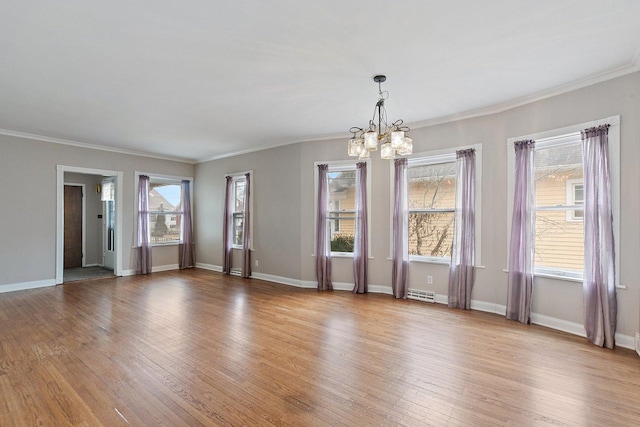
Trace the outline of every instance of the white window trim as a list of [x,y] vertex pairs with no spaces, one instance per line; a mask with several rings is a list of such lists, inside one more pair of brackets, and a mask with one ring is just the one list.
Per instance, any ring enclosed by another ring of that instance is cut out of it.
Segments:
[[[584,185],[584,179],[568,179],[566,182],[566,202],[567,206],[581,206],[576,204],[575,199],[575,187],[578,185]],[[566,211],[566,222],[583,222],[583,218],[575,218],[575,212],[582,209],[575,209]]]
[[[477,144],[417,153],[406,157],[408,161],[408,167],[424,165],[429,165],[456,161],[456,152],[460,150],[471,149],[475,149],[475,164],[476,168],[475,173],[475,242],[476,246],[475,251],[475,266],[481,268],[482,264],[481,238],[482,218],[481,204],[482,198],[482,143]],[[437,257],[410,255],[409,262],[425,263],[449,265],[451,261],[451,257]],[[393,219],[394,187],[394,166],[391,162],[390,173],[390,218]],[[393,239],[393,225],[391,219],[389,227],[389,237],[391,244],[389,250],[389,260],[393,257],[392,251]]]
[[[508,249],[510,240],[515,180],[515,165],[514,142],[522,140],[549,141],[556,140],[561,144],[567,135],[579,133],[588,128],[609,124],[608,138],[609,144],[609,157],[611,173],[614,239],[616,253],[620,254],[620,119],[620,115],[602,119],[532,134],[508,138],[507,143],[507,221],[506,245]],[[559,269],[541,269],[535,270],[534,275],[572,282],[582,282],[582,274],[578,277],[570,272]],[[616,257],[615,261],[616,275],[616,287],[623,287],[619,282],[620,262],[620,257]],[[507,267],[509,264],[509,253],[507,249]]]
[[[318,165],[327,164],[330,171],[347,171],[356,170],[357,163],[364,162],[367,164],[367,204],[368,220],[367,224],[368,232],[368,247],[369,259],[373,259],[371,249],[372,234],[371,233],[372,216],[371,205],[371,186],[372,166],[371,159],[363,160],[356,160],[322,161],[315,161],[313,166],[314,180],[314,214],[313,243],[312,256],[316,257],[315,249],[317,245],[317,237],[316,233],[317,227],[318,193]],[[331,257],[342,258],[353,258],[353,253],[341,252],[331,252]]]
[[[251,214],[250,217],[249,222],[250,238],[249,249],[253,251],[254,249],[254,232],[253,234],[254,217],[253,213],[254,213],[253,205],[254,197],[254,175],[253,170],[244,171],[229,173],[225,174],[225,178],[227,177],[231,177],[234,184],[234,192],[233,196],[235,200],[235,182],[239,181],[243,181],[247,178],[245,176],[248,172],[250,176],[249,197],[249,210]],[[242,250],[244,245],[237,245],[233,244],[232,247],[234,249]]]
[[[146,172],[138,171],[134,171],[134,227],[137,236],[138,196],[138,192],[139,176],[142,175],[148,176],[151,182],[158,183],[177,184],[181,184],[183,180],[187,180],[191,183],[190,200],[193,207],[194,181],[193,177],[180,176],[176,176]],[[168,242],[164,243],[151,243],[152,247],[174,246],[180,244],[180,242]],[[182,237],[183,230],[181,230],[181,239]],[[193,221],[193,210],[192,212],[192,223]],[[139,244],[136,240],[135,245]]]

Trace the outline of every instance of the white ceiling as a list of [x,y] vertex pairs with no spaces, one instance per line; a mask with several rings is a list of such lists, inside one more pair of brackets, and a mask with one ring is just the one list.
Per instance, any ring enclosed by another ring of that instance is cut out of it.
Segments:
[[267,147],[331,136],[347,136],[350,126],[366,126],[378,96],[372,76],[381,72],[389,77],[383,88],[391,93],[386,105],[390,120],[401,118],[413,126],[440,121],[462,113],[476,114],[640,69],[640,0],[457,0],[437,1],[415,0],[386,1],[372,0],[237,0],[233,1],[187,0],[86,1],[2,0],[0,8],[0,133],[28,133],[50,139],[196,161]]

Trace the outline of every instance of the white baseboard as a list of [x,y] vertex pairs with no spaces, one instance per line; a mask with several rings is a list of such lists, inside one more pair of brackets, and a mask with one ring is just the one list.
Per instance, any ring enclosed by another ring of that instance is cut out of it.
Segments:
[[90,264],[86,264],[82,267],[88,267],[103,266],[101,265],[96,263],[92,263]]
[[636,352],[640,357],[640,332],[636,332],[635,337],[635,348]]
[[[175,270],[179,270],[179,265],[177,264],[170,264],[168,265],[156,266],[152,266],[152,273],[159,272]],[[136,270],[134,269],[130,269],[132,270],[121,270],[122,276],[131,276],[136,275]]]
[[[315,282],[309,282],[289,278],[280,276],[261,273],[256,272],[252,272],[251,278],[254,278],[271,282],[302,288],[315,288],[316,286]],[[309,286],[309,283],[313,283],[313,286]]]
[[222,272],[222,266],[212,265],[213,264],[199,263],[197,261],[196,266],[196,268],[199,268],[212,271],[218,272]]
[[46,279],[37,281],[25,282],[13,284],[0,285],[0,293],[10,292],[15,291],[33,289],[51,286],[55,286],[56,284],[55,279]]
[[174,270],[178,270],[179,268],[179,264],[171,264],[167,265],[157,266],[152,266],[152,273],[157,272],[169,271]]

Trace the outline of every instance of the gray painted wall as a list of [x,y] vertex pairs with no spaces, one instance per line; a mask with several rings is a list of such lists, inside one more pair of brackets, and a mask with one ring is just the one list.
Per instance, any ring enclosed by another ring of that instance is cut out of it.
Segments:
[[[483,148],[482,219],[482,267],[478,272],[472,299],[490,304],[506,305],[507,274],[503,271],[507,266],[507,138],[550,130],[617,115],[621,115],[621,186],[620,281],[628,289],[619,289],[618,333],[631,336],[640,329],[640,263],[636,260],[640,250],[640,206],[638,194],[640,176],[640,72],[629,75],[495,114],[416,129],[411,132],[415,153],[481,143]],[[253,168],[255,183],[255,251],[252,258],[260,260],[260,267],[253,267],[255,272],[306,281],[315,281],[315,259],[312,255],[314,236],[314,161],[346,160],[346,139],[302,143],[203,163],[196,165],[196,212],[198,261],[218,266],[222,265],[222,206],[224,194],[224,174]],[[372,248],[370,264],[370,284],[391,286],[390,241],[390,163],[373,154],[370,172],[372,179],[371,206]],[[533,305],[534,313],[568,322],[582,324],[582,289],[580,283],[549,279],[536,278]],[[448,266],[413,262],[410,269],[410,288],[433,290],[440,294],[447,294]],[[333,278],[335,282],[353,283],[352,262],[350,258],[333,258]],[[434,276],[434,285],[427,285],[426,275]]]
[[[0,286],[55,279],[56,247],[56,183],[57,165],[123,171],[123,270],[134,269],[131,248],[134,242],[134,171],[181,176],[193,176],[194,168],[192,164],[103,151],[0,135],[0,172],[1,176],[0,199],[6,208],[2,210],[2,225],[0,252]],[[178,256],[177,246],[153,248],[153,266],[177,264]]]

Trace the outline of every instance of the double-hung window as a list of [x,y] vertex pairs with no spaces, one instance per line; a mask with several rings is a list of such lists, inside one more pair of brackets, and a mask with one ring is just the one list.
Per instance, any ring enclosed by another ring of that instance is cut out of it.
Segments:
[[233,180],[233,211],[232,215],[233,219],[233,246],[237,248],[242,248],[243,244],[243,235],[242,233],[244,220],[245,198],[245,191],[246,181],[244,177],[238,177]]
[[182,221],[184,213],[181,203],[182,182],[182,178],[157,177],[150,174],[149,185],[149,224],[150,242],[152,245],[175,244],[179,244],[182,238]]
[[535,271],[544,274],[554,274],[572,277],[582,277],[584,254],[584,237],[582,196],[583,192],[583,176],[582,143],[580,134],[575,133],[559,138],[536,141],[534,155],[535,199]]
[[433,156],[408,160],[407,173],[407,189],[409,216],[408,226],[409,248],[410,258],[415,260],[448,261],[451,257],[455,208],[456,180],[456,160],[455,153],[445,155]]
[[149,226],[152,244],[160,244],[179,243],[181,236],[181,222],[183,213],[180,205],[181,185],[177,183],[154,182],[153,178],[150,178],[149,193],[149,213],[150,217]]
[[[606,123],[612,124],[609,133],[609,154],[612,177],[612,185],[614,217],[614,233],[617,237],[617,227],[619,215],[619,120],[617,116],[599,121],[586,123],[528,136],[509,139],[509,151],[513,154],[513,142],[517,140],[530,139],[535,140],[534,162],[535,200],[534,220],[535,226],[534,274],[579,281],[583,278],[584,258],[584,186],[582,142],[580,130]],[[513,182],[515,171],[512,154],[509,167],[511,180],[508,217],[510,221],[513,205]]]
[[[328,166],[328,184],[329,190],[327,212],[328,231],[327,236],[329,240],[332,256],[352,256],[354,249],[356,222],[356,165],[352,162],[326,162]],[[367,192],[370,189],[370,171],[367,175]],[[316,171],[317,165],[322,162],[316,162]],[[317,194],[317,182],[316,184],[316,196]],[[369,203],[370,197],[366,197]]]

